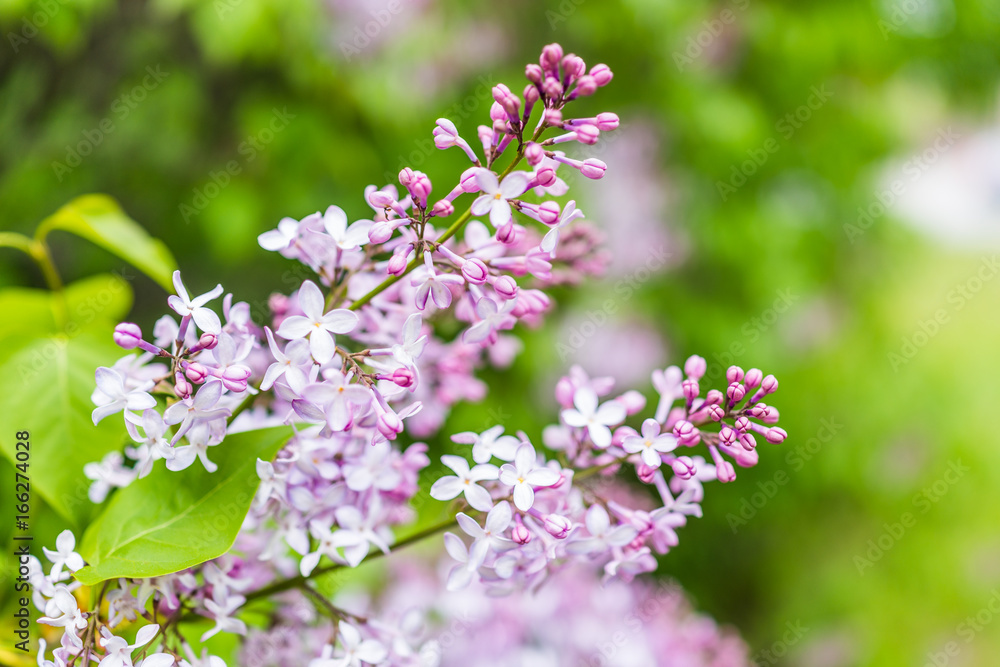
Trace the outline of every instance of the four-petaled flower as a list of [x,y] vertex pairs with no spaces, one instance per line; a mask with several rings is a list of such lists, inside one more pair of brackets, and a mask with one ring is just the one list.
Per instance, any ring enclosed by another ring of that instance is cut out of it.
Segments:
[[603,553],[614,547],[623,547],[634,539],[638,533],[636,528],[626,523],[612,528],[608,512],[600,505],[593,505],[588,510],[585,517],[585,524],[590,537],[584,538],[571,542],[567,547],[567,551],[576,554],[584,554]]
[[279,348],[270,329],[265,326],[265,331],[271,353],[275,360],[267,369],[259,389],[265,391],[271,388],[278,379],[283,376],[289,387],[297,394],[301,394],[307,382],[307,377],[302,368],[311,362],[309,344],[305,339],[292,340],[286,346],[284,352]]
[[496,480],[498,473],[497,466],[490,464],[480,464],[470,468],[467,461],[462,457],[451,455],[443,455],[440,460],[457,474],[443,477],[437,480],[433,485],[430,492],[431,497],[444,501],[451,500],[464,493],[466,499],[472,508],[482,511],[489,511],[493,506],[493,501],[488,490],[477,482]]
[[168,296],[168,305],[176,312],[183,317],[191,317],[199,329],[206,333],[217,334],[221,332],[221,322],[217,314],[204,306],[207,302],[220,296],[224,292],[221,283],[210,291],[192,299],[189,295],[181,279],[180,271],[174,271],[173,276],[173,282],[177,295]]
[[539,246],[541,250],[549,254],[550,257],[554,257],[559,238],[559,230],[567,225],[576,219],[585,217],[582,211],[576,208],[576,202],[571,199],[565,206],[558,220],[544,236]]
[[511,329],[517,320],[511,313],[516,305],[517,298],[507,300],[500,308],[491,297],[483,296],[476,304],[476,313],[480,320],[464,332],[462,338],[463,342],[471,344],[486,340],[495,335],[495,331]]
[[643,463],[650,467],[657,468],[661,465],[662,460],[660,455],[674,450],[679,445],[676,437],[669,433],[661,433],[661,426],[655,419],[649,418],[644,421],[641,427],[641,435],[625,437],[622,441],[622,448],[629,454],[640,453]]
[[[105,367],[100,367],[96,370],[95,377],[97,388],[108,400],[93,410],[92,418],[95,425],[108,416],[124,410],[139,411],[155,407],[156,401],[151,395],[141,389],[126,389],[124,378],[115,370]],[[152,388],[152,383],[148,383],[148,387]]]
[[479,216],[489,214],[490,220],[494,227],[499,228],[512,220],[511,206],[508,200],[518,197],[524,193],[530,181],[530,176],[527,172],[516,171],[507,175],[502,182],[498,182],[496,175],[488,169],[478,169],[475,176],[476,182],[483,194],[474,201],[471,208],[473,215]]
[[508,435],[503,435],[505,428],[501,425],[497,425],[479,434],[472,432],[462,432],[452,436],[452,441],[461,444],[473,444],[472,455],[475,463],[488,463],[494,456],[504,461],[511,461],[520,443],[516,437]]
[[59,580],[64,566],[73,573],[84,566],[83,558],[75,550],[75,538],[71,530],[65,530],[56,538],[56,552],[43,547],[44,554],[53,564],[50,574],[50,578],[55,581]]
[[[153,624],[140,628],[137,633],[135,643],[130,645],[126,640],[112,634],[106,625],[101,628],[101,637],[99,642],[105,649],[107,653],[101,660],[98,667],[134,667],[131,655],[134,650],[149,643],[158,633],[159,625]],[[144,667],[148,662],[143,661]]]
[[519,510],[526,512],[530,509],[534,501],[534,486],[545,487],[554,485],[559,481],[560,477],[559,473],[547,467],[537,467],[537,457],[534,447],[527,442],[520,445],[515,454],[513,464],[505,464],[500,468],[499,481],[504,484],[513,487],[513,497],[514,503]]
[[348,219],[346,213],[338,206],[330,205],[323,216],[323,224],[326,231],[332,238],[338,249],[345,251],[354,250],[368,243],[368,234],[373,222],[369,220],[360,220],[348,226]]
[[627,415],[626,409],[622,403],[612,400],[598,406],[598,396],[592,388],[584,386],[577,389],[574,394],[573,400],[575,408],[566,409],[561,414],[565,423],[571,427],[582,428],[586,427],[589,435],[595,446],[599,448],[606,448],[612,443],[612,433],[609,427],[623,422]]
[[332,657],[334,650],[333,645],[327,645],[323,650],[320,658],[310,661],[309,667],[361,667],[362,663],[375,664],[382,663],[388,656],[388,651],[379,641],[372,639],[363,640],[359,631],[352,625],[342,621],[339,625],[340,642],[343,649],[343,655],[336,658]]
[[336,349],[335,340],[331,334],[345,334],[354,330],[358,323],[358,316],[352,311],[345,309],[335,309],[324,314],[325,305],[323,296],[316,284],[311,281],[305,281],[298,292],[298,304],[304,315],[295,315],[287,317],[278,328],[277,335],[289,340],[299,339],[308,337],[312,354],[315,360],[323,365],[333,358]]

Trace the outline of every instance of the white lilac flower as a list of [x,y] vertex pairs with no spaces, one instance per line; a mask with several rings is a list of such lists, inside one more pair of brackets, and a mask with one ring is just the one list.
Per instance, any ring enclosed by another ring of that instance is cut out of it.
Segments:
[[71,530],[63,530],[56,539],[56,551],[43,547],[44,554],[53,565],[49,575],[52,580],[59,581],[63,567],[74,573],[85,565],[83,559],[75,550],[75,538]]
[[669,453],[678,447],[678,439],[670,433],[661,433],[660,424],[654,419],[645,419],[641,427],[641,435],[625,437],[622,441],[622,448],[628,453],[632,454],[639,453],[643,462],[649,467],[658,468],[662,463],[661,454]]
[[625,407],[619,401],[608,401],[598,406],[598,396],[592,388],[586,386],[578,388],[573,396],[574,408],[567,409],[562,412],[563,421],[570,426],[578,428],[587,428],[588,433],[595,446],[602,449],[608,447],[612,440],[612,434],[609,427],[623,422],[627,416]]
[[534,447],[529,443],[523,443],[518,448],[515,454],[513,464],[504,464],[500,469],[499,479],[501,483],[513,487],[513,500],[518,509],[525,513],[532,507],[534,500],[534,486],[545,487],[553,485],[559,481],[560,474],[549,468],[538,466],[536,453]]
[[204,305],[223,294],[223,288],[220,284],[208,292],[192,299],[182,281],[180,271],[174,271],[173,276],[173,282],[177,295],[171,295],[168,299],[168,305],[176,312],[183,317],[190,317],[201,331],[212,334],[219,334],[222,329],[220,320],[217,314]]
[[508,200],[518,197],[524,193],[530,181],[530,176],[527,172],[516,171],[507,175],[502,182],[498,182],[496,175],[487,169],[478,169],[475,175],[476,182],[483,194],[474,201],[472,207],[472,214],[478,216],[489,214],[490,220],[494,227],[499,228],[509,222],[512,218],[511,206]]
[[497,425],[479,434],[472,432],[459,433],[452,436],[452,441],[461,444],[472,444],[472,458],[477,463],[487,463],[494,457],[506,461],[512,461],[515,453],[520,443],[516,437],[508,435],[503,435],[505,428],[501,425]]
[[443,455],[440,461],[457,474],[442,477],[435,482],[430,491],[431,497],[441,501],[452,500],[463,493],[470,506],[481,511],[489,511],[493,506],[493,502],[489,492],[478,482],[496,480],[499,472],[498,468],[491,464],[479,464],[470,469],[468,463],[464,458],[452,455]]
[[127,389],[125,383],[125,379],[115,370],[105,367],[100,367],[96,370],[95,379],[102,402],[92,411],[92,418],[95,425],[108,416],[124,410],[139,411],[155,407],[157,402],[146,390],[152,388],[152,382],[140,389]]
[[277,335],[289,340],[308,338],[312,355],[321,364],[327,363],[333,358],[336,348],[335,340],[332,334],[346,334],[354,330],[358,323],[358,316],[353,312],[346,309],[336,309],[326,312],[324,298],[319,288],[311,281],[305,281],[298,293],[298,304],[304,315],[293,315],[284,319],[276,332]]

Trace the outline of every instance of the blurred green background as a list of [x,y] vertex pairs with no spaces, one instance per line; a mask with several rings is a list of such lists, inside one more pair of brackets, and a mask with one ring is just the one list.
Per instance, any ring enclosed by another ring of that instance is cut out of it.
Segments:
[[[596,372],[617,372],[648,393],[648,369],[702,353],[716,378],[730,361],[776,374],[782,386],[774,399],[790,437],[781,447],[762,447],[761,463],[728,486],[710,486],[703,519],[690,523],[662,568],[683,582],[700,608],[739,628],[763,665],[997,665],[1000,622],[987,607],[1000,590],[1000,455],[995,424],[999,286],[995,253],[1000,250],[1000,5],[994,0],[890,0],[827,2],[647,0],[475,3],[450,0],[132,0],[1,1],[0,9],[0,228],[30,234],[38,221],[78,194],[107,192],[155,236],[166,240],[196,293],[218,281],[255,305],[294,285],[291,263],[258,248],[255,237],[286,215],[298,218],[336,202],[354,218],[364,217],[363,186],[388,182],[404,164],[427,171],[443,193],[462,164],[458,151],[434,151],[429,138],[435,117],[449,116],[470,139],[489,108],[489,86],[502,81],[521,91],[524,67],[548,41],[613,68],[616,79],[580,112],[618,111],[623,126],[597,154],[609,164],[609,177],[574,192],[590,219],[603,227],[616,257],[603,283],[557,293],[558,308],[544,328],[526,333],[526,351],[509,371],[490,373],[494,389],[489,402],[456,410],[453,428],[480,427],[497,417],[537,435],[556,413],[538,373],[553,380],[572,358]],[[105,252],[64,236],[52,238],[58,263],[68,280],[123,266]],[[147,327],[165,308],[163,290],[139,274],[132,319]],[[29,259],[6,250],[0,257],[0,285],[43,285]],[[616,293],[621,309],[568,356],[560,347]],[[627,297],[615,291],[660,244],[667,250],[666,266]]]

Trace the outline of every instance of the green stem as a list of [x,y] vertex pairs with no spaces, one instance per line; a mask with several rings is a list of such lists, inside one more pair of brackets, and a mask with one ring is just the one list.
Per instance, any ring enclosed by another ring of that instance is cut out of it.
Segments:
[[[362,297],[349,306],[349,310],[356,310],[367,304],[376,296],[397,282],[424,261],[422,255],[418,254],[407,266],[401,274],[389,277]],[[443,243],[457,234],[472,217],[471,205],[441,236],[436,239],[435,243]],[[502,181],[519,163],[523,158],[523,144],[518,147],[515,157],[512,161],[500,175],[498,180]],[[541,125],[533,134],[531,141],[536,141],[544,131],[545,126]]]

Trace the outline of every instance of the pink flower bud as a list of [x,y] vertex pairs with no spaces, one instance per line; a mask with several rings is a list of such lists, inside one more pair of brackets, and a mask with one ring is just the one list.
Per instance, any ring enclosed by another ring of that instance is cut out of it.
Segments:
[[390,440],[395,440],[396,436],[403,431],[403,427],[402,422],[397,415],[391,412],[383,412],[379,417],[377,421],[377,430],[386,438]]
[[516,118],[519,113],[520,102],[516,95],[515,96],[505,84],[499,84],[492,89],[493,96],[497,103],[501,106],[509,118]]
[[559,204],[554,201],[549,200],[544,202],[538,206],[538,216],[541,222],[548,225],[554,224],[558,221],[560,213]]
[[540,66],[535,64],[528,64],[525,69],[525,76],[532,84],[540,84],[544,79],[544,72]]
[[719,459],[721,460],[716,464],[716,474],[719,481],[724,483],[733,482],[736,478],[735,470],[732,465],[727,461]]
[[396,252],[389,260],[387,266],[387,272],[391,275],[402,275],[406,269],[408,253],[406,252]]
[[578,142],[587,145],[593,145],[599,140],[600,134],[600,130],[594,125],[581,125],[574,133]]
[[516,238],[516,234],[513,221],[511,220],[497,229],[496,235],[496,239],[503,244],[512,244]]
[[696,355],[691,355],[686,361],[684,367],[685,375],[694,380],[698,380],[703,377],[707,369],[707,362],[703,357]]
[[737,403],[743,399],[745,395],[745,391],[742,385],[737,382],[732,382],[727,388],[726,395],[729,400],[734,403]]
[[754,467],[759,461],[759,453],[754,449],[748,450],[740,449],[733,453],[736,462],[740,467],[747,468]]
[[573,524],[565,517],[555,514],[547,514],[544,519],[544,527],[549,534],[558,539],[564,539],[568,534]]
[[562,124],[563,120],[562,112],[558,109],[545,109],[544,115],[546,120],[549,124],[554,126],[558,126]]
[[737,383],[742,382],[744,377],[744,373],[743,369],[738,366],[733,365],[727,369],[726,378],[728,383]]
[[231,391],[238,393],[247,390],[247,381],[251,374],[251,369],[243,365],[233,365],[224,370],[221,378],[224,386]]
[[460,188],[466,193],[472,193],[479,192],[480,188],[477,181],[476,176],[479,168],[475,167],[472,167],[463,172],[460,179]]
[[415,384],[415,377],[413,372],[406,368],[398,368],[393,373],[391,377],[391,381],[401,388],[409,388]]
[[539,63],[544,70],[558,74],[558,68],[563,56],[563,49],[557,42],[544,46],[540,58]]
[[142,340],[142,334],[141,329],[137,324],[126,322],[122,322],[115,327],[113,334],[113,339],[116,344],[124,349],[129,350],[138,347]]
[[724,399],[724,396],[720,390],[712,389],[707,393],[705,401],[705,405],[718,405],[722,403]]
[[561,97],[563,90],[562,84],[556,79],[547,77],[542,85],[542,90],[545,97],[551,100],[556,100]]
[[399,173],[398,178],[399,182],[403,187],[408,188],[411,184],[413,182],[415,173],[412,169],[408,167],[404,167]]
[[205,366],[197,362],[189,364],[185,371],[186,378],[195,384],[201,384],[206,380],[209,374]]
[[696,444],[700,441],[700,431],[690,422],[686,420],[681,420],[674,424],[673,433],[684,446],[692,446]]
[[512,540],[519,545],[524,545],[529,543],[531,539],[531,532],[521,523],[517,523],[512,530]]
[[515,298],[518,292],[518,287],[515,281],[510,276],[504,275],[498,277],[493,284],[493,288],[499,296],[505,300],[509,300]]
[[598,85],[594,77],[587,75],[583,75],[577,79],[577,84],[573,91],[573,97],[582,96],[589,96],[594,94],[598,88]]
[[372,244],[381,244],[386,242],[392,237],[393,229],[391,223],[384,221],[379,221],[372,225],[369,231],[369,239]]
[[761,384],[763,377],[762,373],[759,369],[753,368],[746,372],[744,379],[744,384],[747,390],[748,391],[753,390]]
[[268,307],[271,313],[277,316],[283,315],[288,312],[289,306],[289,300],[287,296],[279,293],[275,293],[270,296],[268,300]]
[[694,461],[689,456],[681,456],[671,462],[674,475],[683,480],[689,479],[695,475],[697,471]]
[[783,429],[779,427],[773,427],[768,429],[765,437],[767,441],[772,444],[781,444],[787,437],[787,432]]
[[713,404],[708,409],[709,416],[713,421],[718,422],[722,420],[725,415],[725,411],[719,405]]
[[761,386],[762,391],[766,394],[770,394],[776,391],[778,387],[778,382],[773,375],[768,375],[763,378]]
[[586,72],[586,65],[582,58],[573,54],[568,54],[562,58],[561,62],[564,74],[572,79],[574,79],[582,75]]
[[749,419],[745,416],[739,416],[735,421],[734,426],[737,430],[741,432],[745,432],[749,429],[750,425]]
[[762,421],[766,424],[776,424],[779,420],[779,414],[778,409],[772,406],[768,406],[766,414],[762,417]]
[[734,444],[738,437],[738,435],[736,431],[727,425],[723,425],[719,433],[720,441],[727,445]]
[[434,216],[441,217],[446,217],[452,215],[454,212],[454,205],[446,199],[436,201],[431,211]]
[[752,417],[760,419],[767,415],[768,412],[766,404],[762,403],[758,403],[749,409],[749,413]]
[[529,109],[541,98],[537,86],[530,84],[525,87],[523,93],[526,109]]
[[210,350],[215,348],[219,339],[215,334],[207,333],[203,333],[199,339],[199,348]]
[[548,187],[552,185],[556,182],[557,175],[556,174],[556,170],[550,167],[542,167],[535,172],[535,179],[540,187]]
[[697,380],[689,379],[682,382],[682,389],[684,397],[689,401],[690,401],[697,397],[700,393],[700,388]]
[[608,66],[602,63],[594,66],[590,69],[589,74],[594,79],[598,86],[602,87],[610,83],[613,77],[613,72]]
[[596,117],[597,121],[597,127],[604,132],[614,130],[618,128],[620,121],[617,114],[609,112],[602,112]]
[[646,398],[639,392],[635,390],[630,390],[615,399],[624,406],[628,415],[634,415],[644,410],[646,403]]
[[371,193],[369,197],[369,202],[373,207],[380,208],[386,208],[391,206],[395,201],[392,196],[385,192],[380,190]]
[[753,435],[749,433],[743,433],[738,437],[739,442],[743,449],[748,451],[756,448],[756,441]]
[[186,381],[183,377],[178,374],[175,381],[174,392],[177,396],[179,398],[183,400],[190,397],[192,390],[192,385]]
[[602,179],[608,166],[602,161],[594,158],[590,158],[584,161],[580,170],[585,177],[596,180]]
[[463,276],[470,284],[481,285],[485,283],[489,275],[486,265],[480,259],[474,258],[463,262],[461,269]]
[[524,156],[529,165],[536,166],[541,163],[545,155],[545,150],[541,145],[535,142],[529,142],[524,149]]
[[653,483],[658,468],[651,467],[644,463],[640,463],[636,468],[637,476],[642,483],[649,484]]

